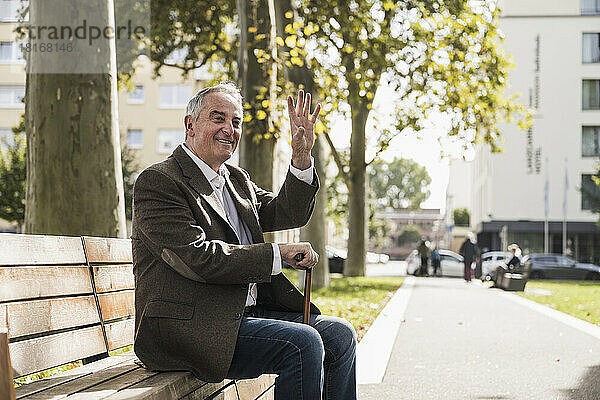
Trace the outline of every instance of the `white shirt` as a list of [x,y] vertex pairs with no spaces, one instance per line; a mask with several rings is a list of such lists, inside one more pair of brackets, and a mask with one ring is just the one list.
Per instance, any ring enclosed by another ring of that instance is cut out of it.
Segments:
[[[251,235],[245,222],[240,218],[234,203],[228,190],[224,190],[225,186],[225,165],[221,165],[219,169],[219,173],[216,172],[197,156],[183,143],[182,147],[199,168],[205,176],[219,199],[225,211],[230,224],[237,236],[240,244],[253,244]],[[310,167],[304,170],[299,170],[290,164],[290,172],[301,181],[312,184],[314,172],[314,160],[311,155],[311,163]],[[272,276],[282,272],[282,266],[280,250],[276,243],[272,243],[273,253]],[[246,302],[246,306],[256,305],[257,292],[256,283],[250,283]]]

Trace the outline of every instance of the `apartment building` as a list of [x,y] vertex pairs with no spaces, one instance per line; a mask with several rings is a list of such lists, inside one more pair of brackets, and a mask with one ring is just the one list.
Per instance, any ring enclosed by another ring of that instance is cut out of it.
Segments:
[[[532,127],[526,131],[519,130],[514,124],[502,124],[504,153],[491,154],[487,145],[480,145],[471,166],[471,228],[477,232],[480,246],[493,250],[500,249],[505,243],[518,242],[527,253],[547,251],[558,253],[565,252],[582,261],[600,262],[600,231],[596,223],[599,217],[591,212],[589,195],[581,187],[598,192],[591,178],[596,170],[600,155],[600,0],[500,0],[501,15],[498,27],[505,33],[504,49],[512,58],[516,67],[510,72],[508,95],[519,93],[521,102],[535,108]],[[563,221],[566,221],[566,248],[563,249]],[[450,181],[459,180],[465,175],[453,174]],[[548,220],[548,240],[545,244],[545,224]],[[448,185],[456,190],[461,185]]]

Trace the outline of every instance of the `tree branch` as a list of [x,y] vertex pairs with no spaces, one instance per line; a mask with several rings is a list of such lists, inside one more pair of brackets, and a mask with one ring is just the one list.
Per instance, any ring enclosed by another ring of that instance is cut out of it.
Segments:
[[350,187],[350,180],[348,175],[345,171],[343,162],[328,133],[326,132],[321,133],[323,134],[331,150],[332,155],[338,169],[338,174],[343,180],[347,187]]

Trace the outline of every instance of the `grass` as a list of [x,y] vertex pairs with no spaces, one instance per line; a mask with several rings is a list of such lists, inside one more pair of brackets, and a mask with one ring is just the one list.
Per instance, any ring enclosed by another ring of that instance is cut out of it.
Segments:
[[404,278],[331,277],[330,288],[322,288],[311,293],[311,299],[321,310],[323,314],[342,317],[348,320],[354,327],[360,341],[377,316],[403,282]]
[[555,281],[529,280],[526,286],[526,291],[523,293],[517,293],[521,296],[596,325],[600,327],[600,282],[596,281]]

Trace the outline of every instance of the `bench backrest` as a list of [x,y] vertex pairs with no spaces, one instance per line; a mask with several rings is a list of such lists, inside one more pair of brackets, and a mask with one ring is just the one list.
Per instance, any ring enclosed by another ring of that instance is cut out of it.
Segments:
[[0,324],[7,323],[10,341],[9,347],[15,378],[76,360],[101,357],[108,354],[108,350],[132,343],[133,331],[133,282],[130,243],[128,239],[110,239],[36,235],[0,234]]

